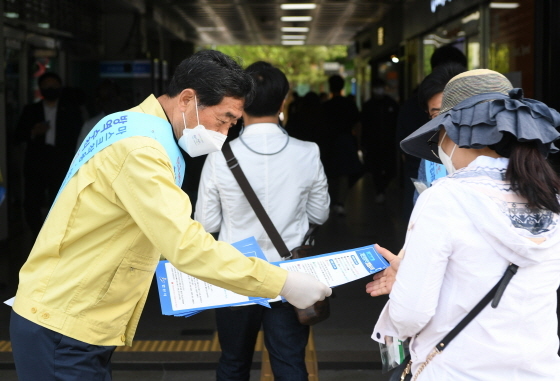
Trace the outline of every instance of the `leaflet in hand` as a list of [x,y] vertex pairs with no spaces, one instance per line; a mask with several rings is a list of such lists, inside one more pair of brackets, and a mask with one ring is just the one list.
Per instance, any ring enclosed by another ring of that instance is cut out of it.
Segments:
[[[160,261],[156,269],[156,276],[163,315],[190,316],[203,310],[229,306],[257,303],[265,306],[269,306],[267,298],[252,297],[244,296],[208,283],[182,272],[177,269],[168,261]],[[248,257],[256,257],[266,261],[264,254],[253,237],[232,244],[235,248]]]
[[317,279],[330,287],[334,287],[351,282],[383,270],[390,265],[371,245],[360,248],[342,251],[299,259],[278,262],[272,263],[289,271],[304,272],[312,275]]
[[[203,310],[224,307],[252,304],[259,304],[269,307],[269,301],[276,301],[280,298],[272,299],[244,296],[210,284],[179,271],[169,261],[160,261],[156,271],[159,295],[163,314],[188,317]],[[334,287],[354,281],[383,270],[389,266],[388,262],[371,245],[365,247],[299,259],[271,263],[287,270],[307,273],[312,275],[317,279],[330,287]],[[255,257],[267,260],[254,237],[232,244],[232,245],[245,255],[249,257]]]

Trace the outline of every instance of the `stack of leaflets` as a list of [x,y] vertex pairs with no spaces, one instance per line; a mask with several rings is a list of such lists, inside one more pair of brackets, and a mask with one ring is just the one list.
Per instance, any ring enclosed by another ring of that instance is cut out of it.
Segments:
[[[244,296],[208,283],[179,271],[168,261],[160,261],[156,270],[156,278],[163,315],[189,317],[203,310],[252,304],[258,304],[269,307],[269,302],[282,300],[280,297],[272,299]],[[298,259],[275,262],[271,263],[289,271],[303,272],[314,276],[318,280],[332,288],[373,274],[383,270],[389,266],[388,262],[371,245],[365,247]],[[256,257],[268,261],[253,236],[232,245],[247,257]]]

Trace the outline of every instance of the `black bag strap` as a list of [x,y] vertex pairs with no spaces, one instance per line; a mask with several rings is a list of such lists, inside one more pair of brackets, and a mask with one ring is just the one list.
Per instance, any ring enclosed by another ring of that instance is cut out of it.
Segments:
[[442,352],[448,345],[492,300],[492,307],[495,308],[497,307],[505,289],[514,275],[517,273],[518,266],[512,263],[511,262],[500,280],[483,298],[457,325],[454,329],[449,332],[436,346],[437,351]]
[[302,245],[307,245],[314,246],[315,240],[315,234],[320,225],[309,223],[309,228],[304,237],[302,243]]
[[234,176],[240,187],[272,242],[272,243],[282,258],[286,259],[290,259],[292,255],[261,203],[247,179],[231,149],[228,141],[223,146],[222,150],[228,166]]

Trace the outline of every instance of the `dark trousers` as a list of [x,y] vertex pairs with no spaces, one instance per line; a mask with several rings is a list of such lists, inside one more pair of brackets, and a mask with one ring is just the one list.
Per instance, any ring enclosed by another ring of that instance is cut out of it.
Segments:
[[10,337],[18,381],[112,381],[110,359],[116,347],[91,345],[50,330],[36,324],[20,316],[12,311],[10,322]]
[[245,381],[249,380],[254,349],[258,333],[262,324],[264,332],[265,344],[270,356],[271,367],[273,372],[275,381],[308,381],[308,376],[305,363],[305,348],[307,344],[309,333],[309,326],[300,325],[292,305],[280,302],[274,302],[271,309],[258,305],[248,306],[235,309],[221,308],[216,310],[216,319],[219,338],[222,351],[217,370],[217,381]]
[[370,172],[372,175],[377,194],[384,194],[387,187],[392,179],[394,178],[395,174],[396,163],[395,152],[370,149],[364,152],[364,159],[366,170]]

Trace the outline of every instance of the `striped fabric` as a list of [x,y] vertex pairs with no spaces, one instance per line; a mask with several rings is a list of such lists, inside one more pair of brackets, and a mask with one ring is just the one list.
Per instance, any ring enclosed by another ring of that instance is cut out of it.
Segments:
[[481,69],[464,72],[451,79],[444,89],[442,103],[440,114],[445,113],[461,102],[472,96],[485,93],[500,93],[507,95],[513,87],[509,80],[501,74],[487,69]]

